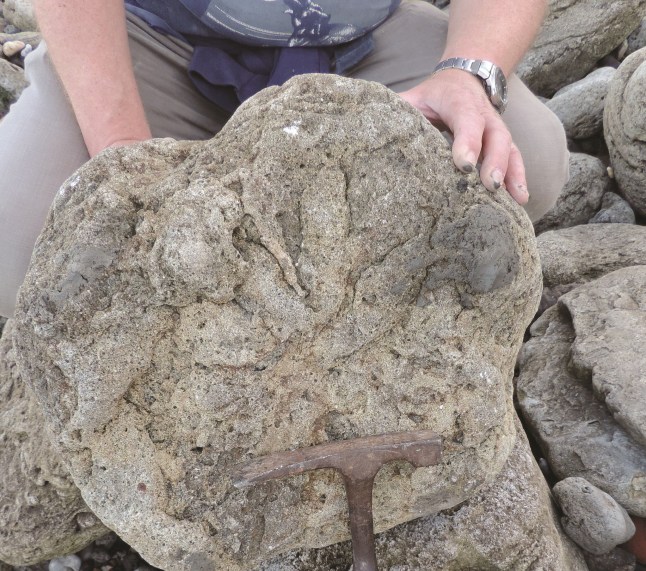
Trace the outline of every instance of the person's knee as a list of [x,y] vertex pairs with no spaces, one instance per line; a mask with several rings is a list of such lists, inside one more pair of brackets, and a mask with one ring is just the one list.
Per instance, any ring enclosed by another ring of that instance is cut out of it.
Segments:
[[535,150],[536,155],[525,162],[529,165],[527,176],[530,198],[525,208],[532,222],[536,222],[554,207],[565,185],[569,179],[569,154],[565,132],[561,123],[556,116],[551,113],[545,117],[546,121],[543,125],[543,143],[540,149]]

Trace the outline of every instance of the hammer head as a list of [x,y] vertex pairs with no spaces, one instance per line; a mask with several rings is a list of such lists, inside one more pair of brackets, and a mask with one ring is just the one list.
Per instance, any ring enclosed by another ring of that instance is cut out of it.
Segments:
[[385,463],[397,460],[405,460],[416,467],[429,466],[439,463],[442,451],[441,438],[428,429],[410,432],[392,433],[333,442],[290,451],[272,454],[252,460],[239,466],[232,474],[235,487],[242,488],[258,483],[304,473],[312,470],[328,468],[336,469],[345,477],[356,478],[373,477]]

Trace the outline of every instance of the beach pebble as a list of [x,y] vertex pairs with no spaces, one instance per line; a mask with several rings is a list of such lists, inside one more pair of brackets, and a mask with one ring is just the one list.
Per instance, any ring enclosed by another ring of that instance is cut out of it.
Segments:
[[607,553],[620,544],[625,542],[635,534],[635,526],[626,511],[610,496],[581,477],[570,477],[559,482],[554,486],[553,491],[556,500],[564,514],[561,521],[564,530],[571,539],[581,547],[592,554],[602,554]]
[[74,555],[69,555],[61,558],[54,559],[49,562],[48,571],[80,571],[81,565],[81,560],[78,556]]
[[33,51],[33,48],[31,44],[26,44],[25,46],[20,53],[20,56],[24,59],[27,55]]
[[589,223],[620,223],[635,224],[636,220],[635,214],[630,204],[617,194],[612,192],[606,192],[603,197],[600,210],[590,219]]
[[17,40],[9,41],[3,44],[2,49],[4,55],[9,58],[21,52],[26,46],[24,42]]

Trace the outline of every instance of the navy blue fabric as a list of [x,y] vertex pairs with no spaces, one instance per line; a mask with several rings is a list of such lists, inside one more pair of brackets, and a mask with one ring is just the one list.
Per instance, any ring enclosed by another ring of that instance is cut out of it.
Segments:
[[129,4],[145,10],[168,22],[180,34],[193,36],[210,37],[214,33],[219,37],[245,44],[264,47],[319,47],[346,44],[363,36],[378,26],[392,14],[400,4],[399,0],[193,0],[124,0]]
[[223,39],[218,45],[199,45],[194,48],[194,53],[189,66],[189,76],[198,90],[208,99],[229,113],[233,113],[241,103],[265,87],[281,85],[291,77],[305,73],[330,73],[330,56],[325,50],[313,48],[251,48]]
[[[371,33],[347,44],[333,47],[295,47],[281,48],[250,46],[219,36],[210,29],[205,31],[199,21],[192,28],[184,23],[181,33],[176,30],[172,20],[167,21],[157,13],[152,13],[141,7],[141,0],[126,0],[126,9],[140,18],[158,32],[179,38],[193,47],[193,54],[187,71],[192,82],[202,95],[228,113],[233,113],[241,103],[265,87],[281,85],[293,76],[308,73],[341,73],[355,65],[369,54],[374,46]],[[180,3],[177,16],[183,19]],[[165,17],[174,16],[170,11]]]

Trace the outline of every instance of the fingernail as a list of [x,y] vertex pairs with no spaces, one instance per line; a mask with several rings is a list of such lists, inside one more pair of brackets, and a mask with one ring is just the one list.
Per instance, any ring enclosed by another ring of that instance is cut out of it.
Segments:
[[527,196],[529,196],[529,194],[527,188],[524,184],[518,184],[517,187],[518,192]]
[[501,170],[497,168],[492,171],[490,175],[493,182],[493,185],[496,190],[500,189],[501,186],[503,181],[503,176]]

